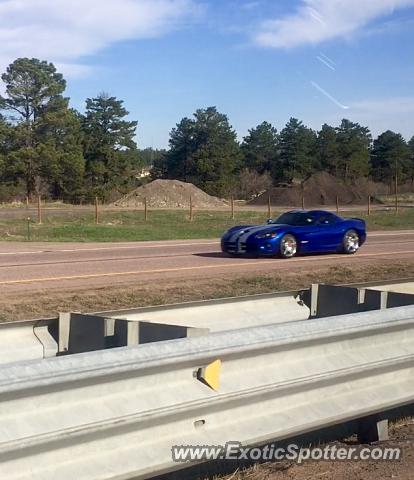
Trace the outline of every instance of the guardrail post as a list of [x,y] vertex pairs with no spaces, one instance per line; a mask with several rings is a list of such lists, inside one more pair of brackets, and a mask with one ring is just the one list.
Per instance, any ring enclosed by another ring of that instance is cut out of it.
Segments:
[[268,198],[268,219],[272,218],[271,217],[271,197],[269,193]]
[[336,213],[339,213],[339,198],[340,197],[336,196]]
[[302,197],[301,201],[302,205],[301,204],[302,210],[305,210],[305,199],[303,194],[302,193]]
[[358,426],[358,441],[363,444],[389,440],[388,423],[388,419],[383,419],[379,420],[377,416],[373,416],[360,420]]
[[371,212],[371,195],[368,195],[368,200],[367,215],[370,216]]
[[234,206],[234,198],[235,197],[231,196],[231,218],[233,221],[235,217]]

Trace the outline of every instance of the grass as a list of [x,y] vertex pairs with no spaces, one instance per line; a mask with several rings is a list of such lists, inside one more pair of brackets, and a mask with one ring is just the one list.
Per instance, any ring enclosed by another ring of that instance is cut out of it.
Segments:
[[[149,211],[148,221],[144,220],[142,211],[103,211],[100,216],[100,224],[96,226],[93,213],[81,211],[71,212],[56,212],[52,215],[48,212],[44,212],[43,225],[38,225],[35,221],[30,221],[31,241],[76,242],[104,242],[189,239],[210,238],[218,238],[226,229],[239,224],[259,224],[264,223],[267,217],[267,211],[259,211],[239,210],[233,221],[228,211],[196,211],[194,220],[190,222],[187,211],[167,210]],[[351,216],[364,218],[367,222],[368,230],[414,229],[414,209],[407,208],[400,210],[397,216],[393,210],[374,211],[369,217],[363,212],[344,212],[343,216]],[[28,240],[28,223],[22,210],[22,218],[2,218],[0,210],[0,240],[12,240],[23,241]],[[279,212],[274,211],[272,215],[277,216]]]
[[[158,210],[149,212],[149,219],[145,222],[142,211],[110,212],[103,212],[100,216],[100,225],[95,225],[94,214],[78,212],[70,215],[44,215],[43,225],[31,224],[31,239],[35,241],[100,242],[133,241],[179,239],[216,238],[221,235],[224,230],[241,223],[263,223],[266,219],[266,212],[248,211],[239,213],[233,221],[228,212],[214,211],[215,212],[203,211],[197,212],[193,221],[189,222],[188,211]],[[7,240],[27,240],[27,219],[0,219],[0,239]]]
[[174,279],[158,279],[155,287],[152,282],[147,283],[106,286],[97,288],[93,286],[89,288],[81,287],[77,289],[65,290],[54,289],[37,291],[30,295],[23,293],[3,292],[0,298],[0,321],[11,321],[28,318],[42,318],[56,316],[58,311],[80,311],[89,312],[154,305],[159,305],[198,300],[211,299],[308,288],[313,283],[343,284],[356,282],[385,281],[391,283],[395,280],[405,278],[414,278],[414,262],[393,260],[392,263],[381,263],[370,265],[355,265],[351,268],[342,266],[314,268],[310,271],[275,272],[259,275],[234,274],[212,278],[182,279],[178,282]]

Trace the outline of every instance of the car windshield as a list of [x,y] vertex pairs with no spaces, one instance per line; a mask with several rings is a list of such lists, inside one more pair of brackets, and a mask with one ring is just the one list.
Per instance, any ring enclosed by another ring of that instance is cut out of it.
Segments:
[[283,214],[272,222],[278,224],[282,224],[296,226],[300,226],[313,225],[315,222],[315,216],[311,214],[304,212],[289,212]]

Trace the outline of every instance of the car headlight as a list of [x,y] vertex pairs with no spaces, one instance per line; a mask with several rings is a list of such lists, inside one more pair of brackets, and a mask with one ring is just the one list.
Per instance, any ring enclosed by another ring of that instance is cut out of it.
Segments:
[[277,234],[276,232],[266,232],[268,233],[257,234],[256,237],[258,239],[266,239],[275,238]]

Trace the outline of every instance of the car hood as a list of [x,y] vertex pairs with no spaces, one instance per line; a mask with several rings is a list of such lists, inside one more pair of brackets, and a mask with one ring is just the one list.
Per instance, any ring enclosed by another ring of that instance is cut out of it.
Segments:
[[279,231],[287,227],[286,225],[280,224],[268,224],[264,225],[249,225],[234,227],[226,232],[226,234],[233,234],[233,235],[237,234],[241,235],[248,234],[255,234],[272,232]]

